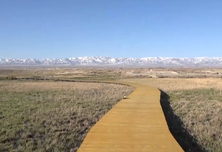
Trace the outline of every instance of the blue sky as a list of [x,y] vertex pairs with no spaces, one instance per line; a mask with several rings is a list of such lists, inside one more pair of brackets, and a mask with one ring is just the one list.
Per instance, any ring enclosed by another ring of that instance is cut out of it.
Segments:
[[0,0],[0,58],[62,58],[82,56],[100,56],[123,57],[185,57],[222,57],[222,0],[216,0],[212,1],[206,0]]

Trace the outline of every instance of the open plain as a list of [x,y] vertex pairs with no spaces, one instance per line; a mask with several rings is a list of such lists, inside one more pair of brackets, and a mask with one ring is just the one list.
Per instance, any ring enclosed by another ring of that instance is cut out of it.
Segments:
[[[120,83],[135,83],[159,88],[162,92],[160,102],[169,130],[184,151],[202,152],[206,151],[213,152],[222,152],[222,101],[221,97],[222,93],[221,69],[167,69],[159,68],[153,69],[137,68],[133,69],[127,68],[92,68],[88,67],[84,68],[10,68],[0,68],[0,89],[1,93],[0,102],[1,136],[0,143],[1,151],[7,150],[22,151],[26,150],[37,151],[48,151],[52,150],[65,151],[76,151],[82,142],[84,138],[94,124],[119,101],[125,96],[129,95],[133,91],[132,87],[113,84],[93,83],[91,81],[101,82],[102,81],[109,81]],[[58,80],[87,81],[87,83],[83,82],[64,82],[54,81]]]

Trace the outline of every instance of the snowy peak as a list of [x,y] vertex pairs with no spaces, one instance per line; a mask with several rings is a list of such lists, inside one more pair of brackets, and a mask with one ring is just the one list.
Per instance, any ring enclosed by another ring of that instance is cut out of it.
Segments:
[[113,58],[104,56],[102,57],[79,57],[67,58],[47,59],[37,59],[33,58],[27,59],[15,59],[11,58],[5,59],[0,59],[0,64],[1,66],[6,65],[20,65],[31,66],[29,65],[38,66],[44,66],[51,65],[49,66],[68,65],[115,65],[113,66],[118,65],[139,66],[162,66],[160,67],[169,66],[222,66],[222,57],[216,57],[210,58],[206,57],[186,58],[161,57],[154,57],[134,58]]

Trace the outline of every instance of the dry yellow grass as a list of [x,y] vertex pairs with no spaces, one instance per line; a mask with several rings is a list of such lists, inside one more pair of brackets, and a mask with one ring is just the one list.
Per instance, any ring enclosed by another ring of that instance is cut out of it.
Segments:
[[[14,82],[9,85],[9,81],[0,81],[0,90],[2,90],[6,89],[9,91],[23,92],[33,90],[37,91],[54,90],[59,90],[66,89],[67,91],[67,88],[71,90],[75,90],[77,89],[81,91],[91,91],[95,89],[100,89],[106,85],[108,84],[92,83],[75,82],[69,83],[71,82],[56,82],[38,81],[12,81]],[[111,84],[108,85],[111,87],[113,87],[117,85]]]
[[201,89],[205,89],[209,88],[222,89],[222,83],[221,79],[217,78],[201,78],[203,79],[197,78],[158,78],[142,78],[138,79],[128,79],[120,80],[120,82],[128,81],[129,82],[135,82],[145,84],[152,86],[155,86],[165,91],[174,91],[182,90]]

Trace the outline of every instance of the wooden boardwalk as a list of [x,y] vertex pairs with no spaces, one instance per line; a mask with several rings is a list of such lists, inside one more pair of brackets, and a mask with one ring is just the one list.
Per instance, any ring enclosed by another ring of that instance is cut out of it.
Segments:
[[78,152],[183,152],[183,150],[171,134],[168,128],[160,103],[160,91],[156,88],[140,84],[129,84],[137,88],[128,98],[121,101],[117,104],[105,115],[99,120],[95,126],[93,126],[87,135],[79,149]]

